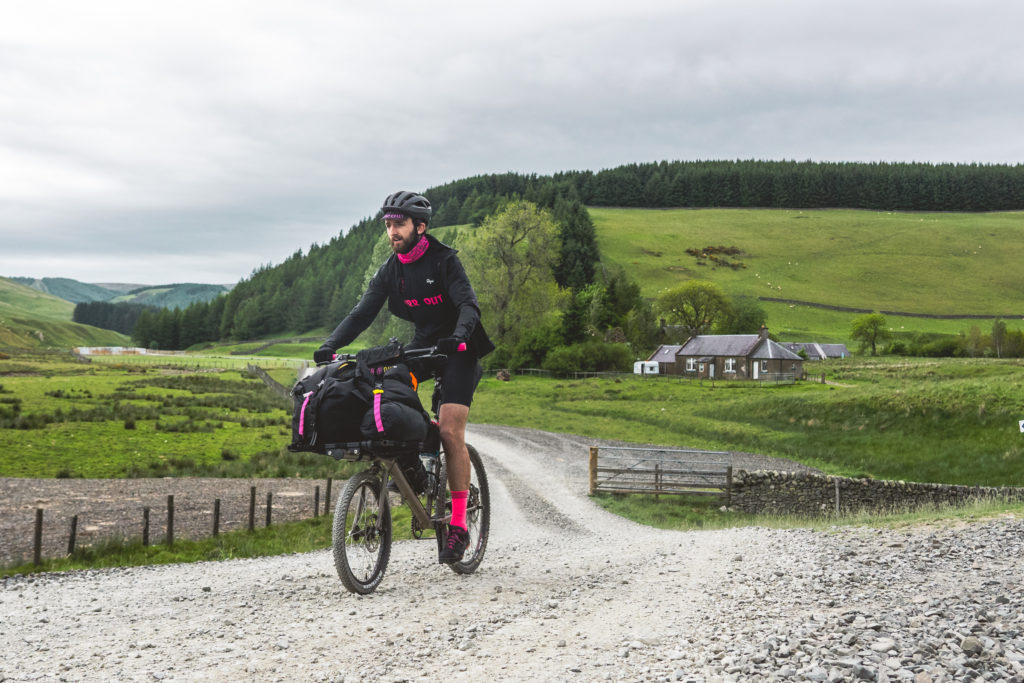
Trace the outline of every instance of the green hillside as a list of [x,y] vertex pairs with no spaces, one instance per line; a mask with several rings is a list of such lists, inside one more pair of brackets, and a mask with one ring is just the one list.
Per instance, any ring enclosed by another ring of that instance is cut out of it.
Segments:
[[100,301],[105,301],[117,296],[118,292],[106,288],[100,285],[86,283],[67,278],[44,278],[38,279],[23,277],[15,277],[10,280],[74,303]]
[[119,303],[135,303],[162,308],[185,308],[195,302],[206,302],[230,290],[230,287],[214,284],[182,283],[152,286],[115,284],[107,285],[87,283],[68,278],[49,278],[11,277],[9,281],[59,298],[72,303],[108,302]]
[[228,291],[226,287],[219,285],[188,283],[175,284],[138,288],[127,293],[118,295],[109,300],[114,303],[129,303],[142,304],[162,308],[179,308],[183,309],[196,302],[206,302]]
[[125,345],[130,343],[127,336],[114,332],[71,322],[74,304],[5,278],[0,278],[0,347],[12,348],[59,347],[64,348],[79,345]]
[[[1024,317],[1024,279],[1018,274],[1024,258],[1024,212],[978,213],[907,213],[848,210],[784,210],[758,209],[657,210],[590,208],[604,264],[622,266],[639,282],[646,297],[691,278],[713,280],[734,296],[766,297],[869,310],[939,315],[993,315]],[[841,340],[855,313],[825,310],[796,304],[763,302],[771,329],[785,338],[818,334],[820,341]],[[968,319],[940,320],[886,315],[894,330],[960,332],[976,324],[985,329],[989,322]],[[715,253],[707,247],[737,247],[738,253]]]
[[4,319],[11,315],[35,318],[68,321],[72,319],[74,304],[70,302],[55,296],[5,278],[0,277],[0,319]]

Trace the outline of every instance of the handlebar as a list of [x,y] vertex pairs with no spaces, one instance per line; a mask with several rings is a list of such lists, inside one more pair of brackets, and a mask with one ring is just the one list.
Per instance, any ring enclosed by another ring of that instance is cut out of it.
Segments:
[[[447,359],[447,354],[439,353],[436,346],[408,349],[403,349],[402,354],[403,358],[409,360],[440,360]],[[358,358],[358,353],[354,354],[334,354],[331,361],[324,361],[316,364],[318,368],[336,361],[354,361]],[[371,368],[384,364],[370,363]]]

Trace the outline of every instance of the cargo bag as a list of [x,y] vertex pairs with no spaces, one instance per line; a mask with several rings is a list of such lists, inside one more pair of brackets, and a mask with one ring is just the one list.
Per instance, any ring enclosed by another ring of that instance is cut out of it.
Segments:
[[360,424],[370,404],[372,384],[365,374],[357,369],[357,364],[350,361],[330,363],[320,368],[311,375],[298,381],[292,391],[293,402],[292,435],[291,451],[314,451],[327,444],[358,441],[362,438]]
[[430,417],[424,410],[416,391],[417,380],[406,365],[399,363],[389,369],[373,384],[371,404],[363,417],[361,424],[361,432],[364,438],[375,439],[386,439],[396,441],[422,441],[426,439]]

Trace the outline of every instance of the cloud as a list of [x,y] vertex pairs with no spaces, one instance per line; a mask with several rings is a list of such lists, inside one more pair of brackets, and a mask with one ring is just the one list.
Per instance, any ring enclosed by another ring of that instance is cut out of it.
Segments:
[[[358,6],[308,0],[286,6],[271,2],[93,3],[34,2],[8,14],[0,32],[0,273],[79,277],[135,273],[159,280],[235,281],[259,265],[328,239],[374,210],[381,197],[398,187],[422,189],[472,174],[509,171],[548,173],[664,159],[747,158],[1017,163],[1024,155],[1017,119],[1024,99],[1020,27],[1024,11],[1009,3],[745,2],[516,3],[392,2]],[[134,270],[142,257],[151,261],[148,270]]]

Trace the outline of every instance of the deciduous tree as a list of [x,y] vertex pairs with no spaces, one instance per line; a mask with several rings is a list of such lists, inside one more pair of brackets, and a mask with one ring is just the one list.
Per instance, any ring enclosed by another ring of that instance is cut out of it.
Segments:
[[729,313],[731,300],[717,284],[707,281],[691,280],[681,285],[664,291],[657,298],[657,308],[668,322],[683,326],[690,336],[700,335],[708,331],[719,320]]
[[484,322],[498,344],[514,344],[521,329],[527,324],[534,324],[542,313],[554,310],[558,289],[553,276],[553,268],[559,252],[558,229],[549,212],[528,201],[514,201],[496,214],[486,218],[481,226],[469,236],[461,256],[481,305]]
[[870,347],[872,356],[877,355],[877,345],[888,340],[891,336],[884,314],[876,313],[860,316],[852,322],[851,338],[860,341],[862,350]]

